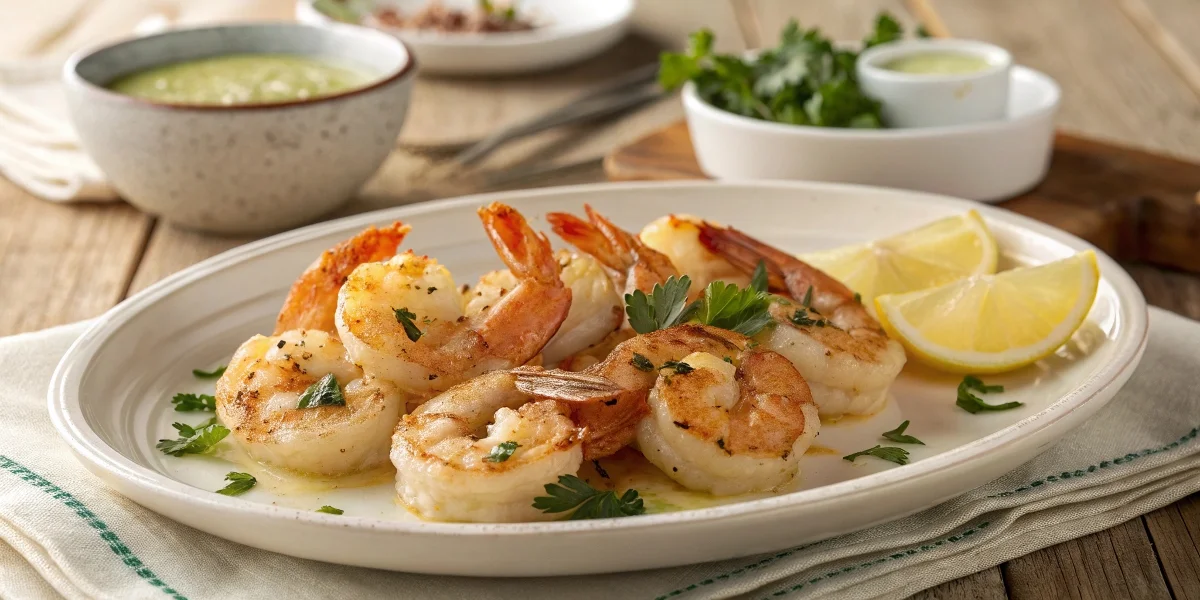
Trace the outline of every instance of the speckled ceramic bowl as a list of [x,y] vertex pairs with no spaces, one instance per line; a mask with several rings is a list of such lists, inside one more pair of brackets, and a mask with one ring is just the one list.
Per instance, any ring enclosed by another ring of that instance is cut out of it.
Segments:
[[[379,31],[346,25],[320,27],[287,23],[233,25],[177,30],[126,41],[77,54],[64,65],[64,81],[72,117],[84,147],[124,198],[138,207],[186,228],[221,233],[251,233],[285,229],[310,222],[342,204],[375,172],[392,149],[406,114],[415,72],[414,61],[403,43]],[[379,75],[365,87],[310,100],[251,105],[218,106],[157,103],[108,91],[104,86],[120,76],[162,64],[234,53],[281,53],[311,56],[357,65]]]

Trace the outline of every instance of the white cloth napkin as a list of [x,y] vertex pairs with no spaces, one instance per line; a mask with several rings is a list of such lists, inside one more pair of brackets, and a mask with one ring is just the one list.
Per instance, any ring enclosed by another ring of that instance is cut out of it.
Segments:
[[134,35],[143,35],[171,27],[227,21],[290,19],[294,5],[291,0],[39,0],[35,2],[15,1],[0,3],[0,174],[35,195],[51,201],[109,201],[118,198],[97,166],[82,150],[69,118],[59,79],[62,62],[77,49]]
[[1200,324],[1152,309],[1150,344],[1138,371],[1106,409],[1048,451],[999,480],[911,517],[856,533],[771,554],[700,565],[624,574],[538,579],[479,579],[414,575],[332,565],[260,551],[207,535],[155,514],[112,492],[79,465],[52,429],[46,411],[46,388],[55,364],[86,324],[78,324],[0,340],[0,424],[0,598],[254,598],[399,597],[414,598],[642,598],[655,600],[739,597],[768,599],[782,597],[897,598],[1045,547],[1110,527],[1200,490],[1200,425]]

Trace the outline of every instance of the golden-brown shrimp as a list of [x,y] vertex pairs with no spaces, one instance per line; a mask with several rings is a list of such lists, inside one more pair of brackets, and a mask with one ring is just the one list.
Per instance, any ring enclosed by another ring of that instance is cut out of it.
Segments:
[[555,517],[533,509],[533,498],[543,494],[545,485],[554,483],[560,475],[575,474],[581,466],[580,431],[556,401],[533,400],[515,387],[515,376],[503,370],[477,376],[434,397],[402,419],[393,436],[391,459],[397,470],[397,491],[404,504],[424,518],[442,521],[500,522],[543,520]]
[[886,401],[888,391],[905,364],[906,358],[902,345],[888,337],[878,322],[846,286],[811,265],[736,230],[705,223],[701,225],[701,241],[709,248],[747,273],[752,272],[760,261],[766,265],[771,289],[788,294],[796,303],[775,303],[769,309],[778,326],[763,331],[756,337],[763,345],[787,357],[808,382],[823,419],[847,415],[868,415],[877,412]]
[[798,462],[820,430],[820,419],[806,382],[787,359],[770,350],[754,349],[740,355],[736,365],[710,353],[696,352],[680,360],[693,370],[672,375],[664,369],[648,398],[651,413],[638,424],[637,445],[647,460],[686,488],[724,496],[773,489],[793,479],[798,471]]
[[[344,475],[386,464],[391,433],[404,407],[402,395],[391,384],[366,375],[346,357],[345,349],[336,337],[326,331],[314,330],[290,330],[276,336],[254,336],[239,348],[216,386],[216,408],[219,421],[231,430],[231,436],[252,458],[271,465],[300,472],[331,476]],[[332,375],[344,401],[344,405],[327,405],[299,408],[299,400],[306,390],[328,375]]]
[[589,222],[568,213],[547,213],[546,218],[560,237],[580,250],[596,258],[609,269],[614,281],[627,293],[637,290],[649,293],[656,284],[663,284],[669,277],[677,275],[677,269],[666,256],[642,243],[636,236],[619,228],[597,212],[589,205],[584,206]]
[[820,430],[820,421],[807,384],[787,359],[769,350],[745,348],[750,339],[736,333],[693,323],[641,335],[618,346],[605,361],[579,374],[526,367],[515,370],[518,389],[539,397],[553,398],[571,407],[574,422],[584,427],[584,459],[600,458],[635,440],[645,457],[673,479],[688,488],[723,495],[770,489],[789,481],[797,471],[797,461]]
[[[561,251],[555,254],[561,268],[561,279],[571,291],[571,303],[569,311],[558,331],[542,350],[543,360],[549,364],[555,364],[600,342],[620,327],[624,320],[624,303],[612,280],[596,259],[583,254]],[[472,317],[492,307],[519,283],[517,278],[509,269],[490,272],[481,277],[478,284],[465,293],[465,315]]]
[[638,236],[644,244],[666,256],[674,265],[681,275],[687,275],[692,281],[692,290],[701,290],[714,281],[722,281],[745,288],[750,282],[750,277],[722,257],[712,252],[700,242],[700,224],[702,220],[694,216],[683,214],[673,214],[659,218],[645,226]]
[[697,324],[686,324],[634,337],[620,344],[602,361],[578,373],[559,370],[544,370],[534,367],[517,368],[519,388],[533,395],[568,402],[573,420],[584,428],[584,456],[588,460],[608,456],[635,440],[637,424],[648,413],[647,396],[658,378],[658,367],[696,352],[705,352],[721,357],[735,357],[742,351],[749,338],[730,331]]
[[294,283],[278,317],[274,334],[279,335],[285,331],[297,329],[315,329],[337,334],[334,320],[339,290],[352,271],[360,264],[384,260],[394,255],[411,227],[399,221],[381,229],[370,227],[352,238],[323,253]]
[[471,317],[464,315],[462,299],[449,272],[432,258],[406,253],[384,262],[363,264],[354,270],[340,291],[336,319],[337,328],[352,360],[371,374],[387,380],[412,393],[427,396],[488,371],[517,367],[533,358],[557,332],[571,305],[571,290],[564,285],[548,239],[534,231],[516,210],[496,202],[478,211],[495,249],[519,282],[494,305]]
[[[349,273],[360,264],[392,256],[410,227],[398,222],[382,229],[371,228],[323,253],[295,282],[277,318],[276,332],[271,336],[256,335],[241,345],[216,386],[216,410],[219,420],[231,430],[231,437],[255,460],[294,471],[331,476],[343,475],[386,464],[389,438],[404,407],[404,399],[395,386],[368,375],[349,360],[333,326],[338,290]],[[299,408],[300,396],[311,386],[330,374],[345,403]]]

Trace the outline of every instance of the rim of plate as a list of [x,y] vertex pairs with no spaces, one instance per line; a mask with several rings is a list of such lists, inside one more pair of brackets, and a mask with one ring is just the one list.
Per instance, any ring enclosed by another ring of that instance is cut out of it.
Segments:
[[997,120],[963,124],[926,127],[864,129],[789,124],[750,118],[718,108],[701,98],[694,83],[689,81],[683,86],[682,96],[685,109],[729,126],[769,133],[789,135],[839,139],[855,139],[864,141],[961,136],[1009,129],[1056,111],[1061,103],[1061,88],[1055,80],[1045,73],[1029,67],[1014,64],[1011,68],[1010,84],[1014,86],[1026,85],[1043,89],[1046,95],[1036,107],[1018,115]]
[[[375,211],[311,225],[246,244],[205,260],[168,277],[118,304],[96,320],[69,348],[53,374],[48,393],[48,406],[53,426],[81,460],[147,491],[189,505],[229,511],[265,518],[285,519],[323,527],[356,527],[400,533],[461,536],[524,535],[634,529],[711,520],[783,510],[795,505],[837,501],[851,494],[880,493],[893,486],[926,477],[1005,447],[1048,427],[1070,413],[1087,405],[1089,399],[1131,367],[1148,341],[1148,310],[1139,288],[1115,261],[1086,241],[1035,220],[997,208],[947,196],[883,187],[832,183],[796,182],[692,182],[601,183],[477,194]],[[395,521],[365,517],[334,516],[228,497],[195,488],[134,462],[109,446],[83,421],[79,395],[68,390],[78,385],[88,362],[101,342],[169,290],[223,269],[226,263],[241,261],[277,250],[310,236],[363,227],[382,221],[512,199],[569,193],[578,194],[701,187],[792,189],[819,193],[824,190],[895,194],[923,202],[978,211],[987,218],[1005,221],[1071,246],[1094,250],[1101,265],[1102,280],[1108,280],[1123,301],[1133,301],[1128,334],[1118,341],[1114,357],[1094,375],[1041,411],[991,434],[933,457],[851,480],[777,496],[712,507],[640,516],[635,518],[513,523],[458,523]]]
[[[431,47],[459,48],[468,47],[496,48],[537,45],[551,41],[574,37],[616,26],[629,20],[635,7],[635,0],[616,0],[622,3],[617,10],[604,18],[568,25],[564,25],[552,22],[526,31],[505,32],[501,34],[460,33],[413,30],[391,27],[371,27],[377,30],[402,39],[410,44]],[[330,23],[338,22],[314,6],[313,0],[300,0],[322,19]]]

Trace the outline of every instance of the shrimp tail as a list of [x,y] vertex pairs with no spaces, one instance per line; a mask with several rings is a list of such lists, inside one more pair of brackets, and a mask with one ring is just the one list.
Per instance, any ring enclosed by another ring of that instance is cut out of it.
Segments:
[[810,287],[842,299],[852,298],[855,294],[837,279],[785,252],[732,228],[714,226],[706,222],[701,224],[700,240],[708,248],[747,273],[753,272],[759,261],[763,261],[767,269],[770,288],[777,291],[786,291],[794,298],[803,298]]
[[535,397],[571,402],[589,402],[609,400],[624,390],[615,383],[604,377],[582,373],[557,370],[546,370],[539,367],[520,367],[511,371],[516,377],[516,388],[522,392]]
[[585,253],[594,257],[607,267],[614,270],[623,271],[629,268],[631,261],[631,257],[613,244],[603,231],[594,224],[567,213],[553,212],[546,215],[547,220],[551,223],[553,231],[561,238]]
[[534,231],[522,215],[510,206],[498,202],[494,202],[479,209],[478,213],[483,223],[484,228],[497,252],[510,270],[519,279],[533,279],[543,283],[552,283],[559,280],[560,267],[554,256],[552,247],[546,235]]
[[294,283],[279,313],[274,334],[278,335],[285,331],[296,329],[315,329],[336,334],[335,315],[339,290],[350,274],[360,264],[385,260],[393,256],[412,227],[398,221],[382,228],[370,227],[353,237],[326,251],[304,271]]

